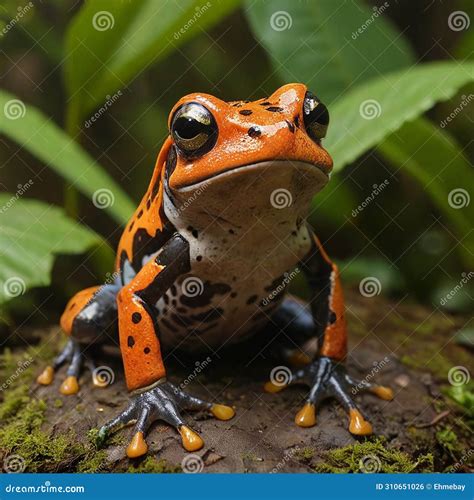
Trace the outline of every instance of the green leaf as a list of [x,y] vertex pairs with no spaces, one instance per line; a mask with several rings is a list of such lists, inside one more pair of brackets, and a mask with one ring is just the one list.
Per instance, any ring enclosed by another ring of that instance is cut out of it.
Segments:
[[[115,0],[96,0],[86,2],[72,21],[67,34],[66,45],[65,76],[70,99],[68,130],[73,130],[80,120],[93,110],[111,94],[123,88],[149,66],[161,60],[190,38],[209,29],[238,5],[239,0],[230,0],[214,2],[207,2],[200,0],[181,0],[177,2],[169,2],[161,0],[135,0],[131,2],[119,2]],[[163,81],[156,89],[157,98],[168,86]]]
[[404,37],[389,23],[386,5],[372,9],[355,0],[339,2],[333,0],[299,1],[278,0],[270,2],[248,0],[246,13],[255,36],[269,53],[275,69],[285,82],[301,81],[320,96],[324,102],[329,103],[343,96],[349,89],[363,81],[378,76],[383,73],[410,65],[415,61],[412,52]]
[[474,204],[472,188],[474,184],[474,170],[472,166],[463,154],[460,146],[448,133],[437,127],[427,120],[421,118],[406,124],[394,134],[390,135],[379,145],[378,150],[395,169],[409,172],[421,185],[424,191],[431,199],[433,203],[449,222],[449,227],[453,229],[458,239],[457,248],[466,264],[473,264],[474,234],[472,223],[474,219]]
[[22,294],[31,287],[49,285],[51,272],[55,255],[62,254],[79,254],[102,241],[99,236],[83,226],[79,225],[64,215],[62,209],[34,200],[20,199],[21,193],[12,194],[4,193],[0,195],[0,304]]
[[71,187],[75,188],[92,199],[97,198],[96,202],[120,223],[125,223],[134,211],[134,205],[128,196],[97,162],[90,157],[72,138],[65,133],[52,121],[35,108],[24,103],[13,95],[0,90],[0,132],[18,143],[49,166],[69,182]]
[[415,118],[430,108],[437,102],[449,99],[464,85],[474,79],[474,63],[441,62],[425,64],[381,76],[357,87],[335,102],[331,108],[331,123],[325,145],[333,158],[336,171],[355,160],[366,151],[380,143],[386,136],[400,128],[404,123]]

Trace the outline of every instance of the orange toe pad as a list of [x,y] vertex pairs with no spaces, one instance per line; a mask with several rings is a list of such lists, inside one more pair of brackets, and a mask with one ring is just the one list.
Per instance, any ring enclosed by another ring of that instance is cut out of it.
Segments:
[[137,432],[133,437],[131,441],[126,450],[126,453],[129,458],[135,458],[143,455],[147,453],[148,447],[144,438],[143,432]]
[[287,386],[283,385],[277,385],[273,383],[270,381],[269,381],[265,383],[264,388],[265,392],[270,393],[276,393],[281,391],[282,390]]
[[228,420],[232,418],[235,414],[234,410],[230,407],[225,405],[216,404],[212,406],[211,411],[212,413],[217,419],[222,420]]
[[372,426],[369,422],[364,419],[362,415],[359,411],[355,409],[350,409],[350,417],[349,430],[352,434],[357,435],[363,436],[364,435],[368,435],[372,434]]
[[54,376],[54,370],[52,366],[47,366],[43,371],[37,378],[37,383],[41,384],[42,385],[49,385],[52,383]]
[[391,388],[383,386],[377,386],[370,390],[372,392],[381,399],[386,400],[392,400],[394,396],[393,397],[393,392]]
[[310,403],[306,403],[299,412],[295,415],[295,422],[297,426],[304,427],[313,427],[316,423],[315,406]]
[[183,447],[188,451],[196,451],[203,447],[204,443],[202,439],[198,434],[188,427],[183,425],[179,429],[180,435],[181,433]]
[[59,390],[61,394],[66,395],[71,395],[75,394],[79,392],[79,386],[77,378],[74,376],[68,376],[63,382],[61,385]]

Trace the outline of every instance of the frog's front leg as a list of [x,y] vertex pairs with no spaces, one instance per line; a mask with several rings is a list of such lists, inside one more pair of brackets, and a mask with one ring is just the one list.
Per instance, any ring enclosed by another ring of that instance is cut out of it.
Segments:
[[153,421],[160,419],[174,426],[181,435],[184,448],[190,452],[203,447],[203,442],[199,435],[186,425],[180,413],[184,409],[209,410],[215,417],[224,420],[232,418],[234,414],[232,408],[203,401],[187,394],[165,380],[166,373],[162,357],[158,331],[154,315],[153,305],[159,300],[178,277],[190,270],[189,251],[189,243],[177,233],[166,244],[155,259],[148,262],[130,282],[121,289],[117,296],[120,345],[128,388],[131,393],[131,401],[127,409],[117,417],[106,424],[99,430],[99,441],[103,441],[114,428],[132,421],[136,421],[133,437],[127,449],[127,455],[131,458],[140,456],[148,452],[144,436],[148,428]]
[[[358,381],[347,375],[344,363],[347,351],[347,333],[342,289],[337,266],[329,259],[317,237],[313,235],[313,244],[309,253],[299,265],[306,275],[312,292],[310,304],[318,347],[317,355],[307,366],[292,373],[288,383],[306,382],[310,387],[305,406],[296,414],[295,423],[306,428],[316,424],[316,406],[327,397],[333,397],[339,400],[349,414],[349,431],[356,435],[372,434],[372,426],[363,416],[350,394],[354,388],[368,390],[383,399],[390,400],[394,397],[390,388],[371,384],[365,381]],[[286,387],[268,381],[264,388],[268,392],[277,392]]]

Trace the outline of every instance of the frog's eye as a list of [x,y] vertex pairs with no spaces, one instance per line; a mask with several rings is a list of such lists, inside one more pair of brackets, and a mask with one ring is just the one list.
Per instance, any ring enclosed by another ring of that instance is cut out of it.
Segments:
[[329,113],[327,108],[315,95],[308,91],[305,96],[303,108],[304,120],[305,129],[310,137],[315,141],[320,141],[326,134],[329,122]]
[[214,145],[217,139],[217,133],[218,131],[216,122],[210,111],[200,104],[192,102],[181,105],[175,112],[171,121],[171,133],[176,145],[182,153],[189,157],[193,157],[201,155],[209,151]]

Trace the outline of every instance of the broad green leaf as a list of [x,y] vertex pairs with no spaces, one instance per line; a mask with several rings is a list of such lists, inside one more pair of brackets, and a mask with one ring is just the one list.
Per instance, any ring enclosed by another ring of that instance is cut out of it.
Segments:
[[96,204],[106,210],[120,223],[126,222],[134,210],[134,205],[128,196],[97,162],[90,157],[75,141],[58,127],[52,119],[48,118],[35,108],[24,103],[13,95],[0,90],[0,134],[4,134],[44,162],[69,182],[70,186],[77,189],[90,198],[96,200]]
[[354,0],[336,1],[332,0],[300,1],[277,0],[269,2],[248,0],[246,13],[255,36],[269,53],[275,69],[285,82],[302,81],[312,90],[317,93],[326,104],[344,96],[348,90],[364,81],[389,71],[399,69],[415,62],[411,49],[400,33],[392,26],[387,13],[390,7],[383,5],[377,9],[371,9],[362,2]]
[[380,143],[386,136],[400,128],[404,123],[417,117],[430,108],[437,102],[449,99],[465,84],[474,80],[474,63],[441,62],[425,64],[387,74],[360,85],[335,102],[330,109],[331,123],[325,145],[333,157],[336,171],[355,160],[366,151]]
[[[94,0],[85,3],[73,20],[67,34],[66,47],[65,73],[67,86],[70,98],[68,129],[72,130],[76,125],[110,95],[123,88],[152,64],[157,63],[174,50],[195,35],[206,31],[236,7],[240,0],[232,0],[209,2],[198,0],[135,0],[131,3],[114,0]],[[165,91],[169,82],[164,78],[161,82],[157,82],[156,96]]]
[[474,233],[473,229],[474,213],[474,194],[472,187],[474,183],[474,168],[464,156],[460,147],[453,138],[427,120],[421,118],[411,122],[407,123],[399,130],[385,139],[378,147],[378,151],[398,170],[409,172],[421,185],[425,193],[430,196],[433,203],[449,222],[449,226],[455,232],[458,242],[456,248],[464,258],[466,264],[471,266],[474,262]]
[[35,200],[21,199],[19,194],[10,194],[2,193],[0,197],[0,304],[22,294],[31,287],[48,285],[55,255],[62,254],[78,254],[99,243],[102,239],[90,230],[66,217],[61,209]]

